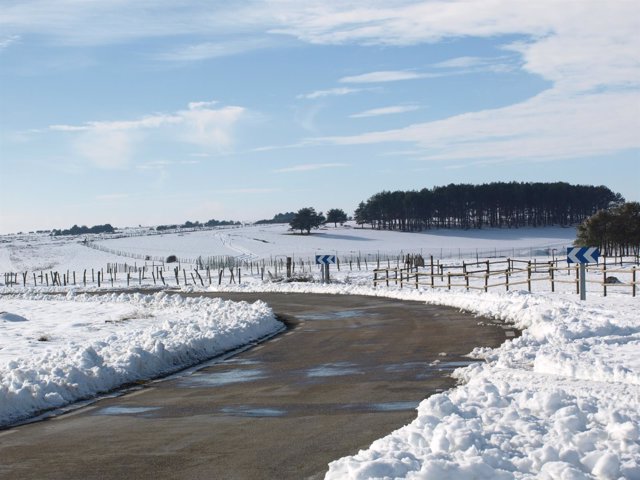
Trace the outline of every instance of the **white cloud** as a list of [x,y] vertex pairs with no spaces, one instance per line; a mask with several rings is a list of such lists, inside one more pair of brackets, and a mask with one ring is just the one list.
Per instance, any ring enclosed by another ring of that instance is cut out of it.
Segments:
[[420,109],[420,107],[415,105],[399,105],[397,106],[391,106],[371,109],[358,113],[350,115],[350,118],[362,118],[394,114],[404,113],[414,111]]
[[187,109],[170,114],[159,113],[134,120],[100,121],[93,121],[80,125],[51,125],[48,130],[79,134],[73,143],[76,151],[94,165],[101,168],[122,168],[130,163],[136,145],[142,143],[154,134],[163,134],[163,138],[171,138],[215,151],[228,151],[233,145],[233,131],[236,124],[246,113],[246,109],[238,106],[230,106],[213,108],[218,102],[212,101],[189,102]]
[[251,51],[273,47],[276,44],[271,40],[267,38],[249,38],[247,39],[211,42],[207,42],[183,46],[161,54],[157,56],[158,59],[166,61],[183,62],[197,61],[241,54]]
[[[637,112],[640,84],[640,34],[640,3],[632,0],[590,0],[555,2],[499,0],[432,0],[428,1],[392,0],[364,4],[354,0],[341,2],[284,0],[257,2],[200,2],[189,0],[178,4],[167,2],[115,0],[108,2],[24,0],[4,5],[0,15],[0,29],[8,36],[35,34],[51,43],[90,45],[115,43],[150,38],[178,38],[196,35],[204,41],[193,49],[194,57],[215,54],[218,44],[244,36],[255,39],[270,35],[286,35],[313,44],[342,45],[346,44],[403,46],[437,42],[453,38],[512,38],[517,35],[520,40],[503,47],[519,56],[519,68],[552,83],[548,91],[522,103],[503,108],[469,114],[389,132],[372,132],[352,139],[379,141],[384,137],[420,143],[420,139],[408,140],[410,132],[427,133],[430,138],[434,127],[444,155],[484,155],[490,153],[489,146],[496,147],[495,154],[505,158],[514,150],[521,155],[529,151],[565,157],[618,151],[625,148],[638,148],[633,134],[640,129]],[[418,79],[427,74],[414,71],[383,70],[343,78],[342,83],[368,83]],[[468,143],[485,147],[477,151],[463,146],[464,136],[470,130],[475,133]],[[215,118],[194,120],[194,125],[223,123],[222,113]],[[473,58],[464,58],[451,68],[472,68]],[[455,136],[439,132],[442,123],[458,129]],[[226,120],[233,123],[240,112],[226,112]],[[508,139],[504,132],[510,132],[516,127],[518,138]],[[210,138],[196,133],[192,139]],[[223,129],[222,144],[227,141]]]
[[322,164],[304,164],[273,170],[278,173],[299,172],[303,172],[324,169],[339,168],[348,167],[348,164],[340,163],[326,163]]
[[116,169],[125,167],[130,162],[134,146],[135,140],[134,136],[125,131],[96,129],[85,132],[74,143],[75,150],[83,157],[90,161],[96,167],[108,169]]
[[345,87],[339,87],[325,90],[319,90],[306,94],[300,94],[295,98],[302,99],[315,99],[323,97],[332,96],[340,96],[363,91],[365,89]]
[[486,60],[479,57],[464,56],[454,58],[444,61],[433,64],[432,66],[438,68],[466,68],[480,66],[486,64]]
[[603,94],[577,95],[567,98],[559,92],[547,91],[525,102],[503,108],[463,114],[437,121],[416,124],[400,129],[366,133],[354,136],[324,138],[327,142],[341,145],[370,144],[386,142],[408,142],[419,146],[425,150],[424,159],[430,160],[488,158],[506,161],[513,159],[546,159],[571,158],[605,154],[618,150],[640,148],[640,140],[637,135],[638,117],[637,111],[638,97],[635,92],[623,91]]
[[378,83],[399,81],[426,78],[438,77],[442,74],[420,73],[412,71],[378,71],[357,75],[344,77],[339,80],[342,83]]
[[216,101],[199,101],[197,102],[189,102],[188,104],[188,108],[189,110],[193,110],[212,107],[219,103]]
[[515,70],[518,66],[512,57],[503,56],[491,58],[466,56],[449,59],[430,65],[435,68],[448,70],[450,74],[469,73],[475,73],[483,71],[490,71],[498,73],[505,72],[509,72]]
[[18,35],[11,35],[0,38],[0,52],[5,49],[9,47],[11,45],[18,42],[20,40],[20,36]]

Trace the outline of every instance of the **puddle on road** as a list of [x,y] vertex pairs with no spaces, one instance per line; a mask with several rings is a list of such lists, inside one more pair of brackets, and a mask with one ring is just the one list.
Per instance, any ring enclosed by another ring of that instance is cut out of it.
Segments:
[[209,386],[214,387],[223,386],[235,383],[240,383],[249,382],[266,378],[267,376],[263,370],[257,369],[249,369],[245,370],[233,370],[221,372],[215,372],[207,373],[199,372],[187,377],[182,378],[179,383],[179,386],[193,387],[202,386]]
[[348,362],[340,362],[336,363],[331,363],[318,366],[307,371],[307,377],[328,377],[349,375],[362,374],[362,370],[358,369],[356,365]]
[[458,368],[465,367],[478,362],[477,360],[468,360],[466,361],[456,361],[440,362],[432,364],[432,368],[443,370],[453,370]]
[[369,312],[364,310],[353,309],[355,310],[347,310],[333,311],[324,313],[308,314],[299,315],[298,318],[305,320],[339,320],[363,316],[370,317],[377,316],[378,314]]
[[418,401],[393,401],[389,402],[361,403],[349,403],[335,406],[341,410],[345,410],[356,413],[369,412],[377,412],[381,413],[390,412],[395,412],[415,410],[418,406],[420,402]]
[[371,408],[376,411],[387,412],[394,411],[415,410],[419,404],[419,402],[401,401],[394,402],[390,402],[378,403],[371,404]]
[[263,363],[257,360],[240,358],[232,358],[222,362],[226,365],[232,365],[251,366],[258,365]]
[[96,411],[93,415],[135,415],[152,411],[158,410],[162,407],[136,407],[114,406],[109,406]]
[[434,366],[427,362],[406,362],[408,363],[393,364],[389,364],[384,367],[384,371],[390,373],[400,373],[410,371],[408,372],[420,370],[426,371],[429,370]]
[[276,408],[257,408],[245,406],[235,406],[233,407],[224,407],[221,412],[227,415],[233,416],[252,417],[284,417],[287,413],[285,410]]

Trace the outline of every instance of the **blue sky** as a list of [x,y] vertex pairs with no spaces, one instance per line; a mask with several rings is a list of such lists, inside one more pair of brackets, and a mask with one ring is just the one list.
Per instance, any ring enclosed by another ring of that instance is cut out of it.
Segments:
[[123,226],[215,219],[254,220],[312,205],[319,210],[341,207],[351,214],[359,202],[381,190],[417,189],[450,183],[504,181],[558,181],[606,185],[630,200],[640,200],[640,4],[634,1],[407,1],[338,2],[290,1],[231,2],[161,1],[2,0],[0,7],[0,182],[4,199],[0,204],[0,233],[106,223]]

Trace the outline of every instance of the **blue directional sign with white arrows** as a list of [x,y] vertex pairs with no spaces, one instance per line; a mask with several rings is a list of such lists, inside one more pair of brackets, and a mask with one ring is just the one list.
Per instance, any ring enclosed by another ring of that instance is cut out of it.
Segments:
[[327,265],[332,264],[336,264],[336,256],[334,255],[317,255],[315,256],[316,262],[316,264]]
[[600,250],[596,247],[568,247],[567,250],[567,263],[577,263],[581,264],[588,263],[596,263],[600,255]]

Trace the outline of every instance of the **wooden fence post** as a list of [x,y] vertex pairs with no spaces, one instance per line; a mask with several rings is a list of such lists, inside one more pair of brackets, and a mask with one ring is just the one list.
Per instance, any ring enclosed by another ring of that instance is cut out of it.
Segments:
[[579,271],[579,266],[580,265],[576,264],[575,269],[576,273],[576,277],[575,281],[576,285],[576,293],[579,294],[580,294],[580,290]]
[[527,268],[527,279],[528,291],[531,292],[531,272],[532,274],[531,267],[531,261],[528,261]]
[[447,272],[447,282],[448,290],[452,289],[451,288],[451,272]]
[[510,270],[508,267],[505,272],[505,283],[506,291],[509,291],[509,284]]
[[632,296],[635,297],[636,295],[636,266],[633,266],[632,269]]
[[551,285],[551,289],[552,293],[555,292],[555,287],[554,276],[555,268],[551,262],[549,269]]
[[603,266],[603,296],[606,297],[607,295],[607,285],[606,281],[607,277],[606,272],[606,262]]
[[489,274],[487,273],[485,273],[485,279],[484,292],[488,292],[488,284]]
[[434,288],[434,270],[433,255],[430,255],[430,272],[431,277],[430,279],[431,287]]

